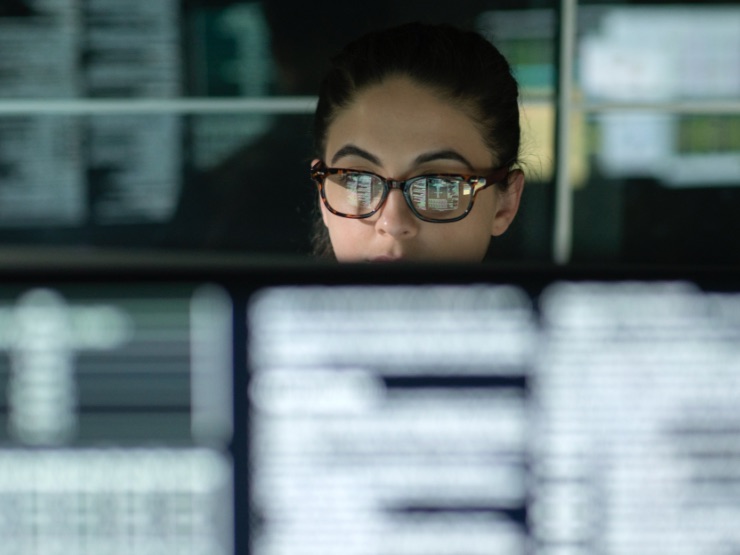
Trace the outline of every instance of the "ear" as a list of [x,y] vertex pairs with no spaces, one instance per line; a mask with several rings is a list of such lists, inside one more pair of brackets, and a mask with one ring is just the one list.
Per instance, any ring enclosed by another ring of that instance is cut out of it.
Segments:
[[496,213],[492,225],[491,236],[498,236],[502,234],[506,231],[516,215],[519,207],[525,180],[524,173],[519,169],[510,171],[508,178],[508,188],[504,191],[496,190]]
[[[330,214],[326,208],[324,204],[321,199],[320,194],[317,188],[317,198],[318,204],[320,208],[323,222],[326,227],[327,225],[327,220]],[[311,161],[311,167],[320,160],[315,159]]]

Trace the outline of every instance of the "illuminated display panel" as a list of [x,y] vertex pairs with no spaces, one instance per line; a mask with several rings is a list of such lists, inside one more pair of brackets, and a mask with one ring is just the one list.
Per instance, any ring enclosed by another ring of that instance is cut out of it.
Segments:
[[[3,52],[0,75],[0,241],[3,245],[75,247],[174,249],[301,256],[309,255],[316,197],[307,169],[313,154],[311,127],[319,79],[330,56],[359,33],[424,16],[430,21],[454,22],[498,37],[521,80],[527,111],[525,123],[528,148],[525,157],[534,159],[531,183],[549,183],[552,173],[554,7],[547,3],[531,13],[520,9],[508,16],[497,12],[499,1],[466,5],[420,2],[356,4],[332,1],[318,7],[291,0],[204,2],[132,0],[123,4],[106,0],[13,0],[12,7],[0,8],[0,45]],[[548,257],[547,216],[531,214],[526,249],[539,259]],[[501,257],[514,256],[522,232],[514,228],[500,243]],[[547,186],[531,188],[532,205],[549,204]]]
[[740,545],[735,527],[740,504],[736,489],[740,339],[740,281],[731,272],[693,281],[627,272],[602,278],[555,271],[490,273],[484,268],[430,269],[266,266],[252,270],[200,272],[197,279],[96,274],[45,282],[4,275],[0,296],[0,528],[7,553],[235,553],[466,553],[557,554],[666,552],[684,555],[731,552]]
[[252,505],[261,524],[252,535],[252,553],[392,553],[429,551],[440,545],[468,553],[523,552],[526,541],[526,384],[534,330],[528,298],[513,288],[352,288],[271,290],[253,299],[250,315],[252,433]]
[[67,284],[59,286],[3,286],[0,290],[0,534],[5,554],[67,553],[76,555],[106,553],[208,553],[228,555],[233,552],[233,462],[227,449],[231,436],[231,308],[228,296],[219,288],[136,284],[102,285]]
[[735,524],[740,514],[737,490],[740,335],[740,294],[708,293],[685,281],[555,283],[533,299],[517,286],[315,287],[270,289],[253,298],[249,312],[250,369],[250,545],[252,554],[379,553],[635,554],[644,552],[689,555],[727,552],[740,546]]

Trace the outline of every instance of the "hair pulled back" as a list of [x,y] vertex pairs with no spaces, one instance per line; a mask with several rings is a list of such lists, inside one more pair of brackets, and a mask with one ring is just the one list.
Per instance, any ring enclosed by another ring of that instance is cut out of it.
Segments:
[[474,120],[491,152],[497,159],[499,165],[510,165],[517,161],[520,141],[518,87],[507,61],[494,45],[479,34],[443,24],[410,23],[383,30],[372,32],[348,44],[331,62],[331,67],[321,84],[314,122],[314,144],[318,158],[324,157],[328,129],[340,111],[351,103],[358,93],[393,76],[405,76],[437,93],[442,98],[456,104]]

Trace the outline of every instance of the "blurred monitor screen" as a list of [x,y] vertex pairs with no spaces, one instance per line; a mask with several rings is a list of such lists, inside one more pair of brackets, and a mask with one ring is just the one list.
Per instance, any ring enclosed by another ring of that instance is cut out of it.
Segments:
[[477,553],[719,553],[738,548],[740,442],[740,294],[708,293],[687,282],[592,282],[548,284],[535,299],[516,284],[312,287],[270,289],[255,297],[249,309],[252,429],[252,553]]
[[8,274],[0,290],[0,528],[4,553],[95,553],[407,554],[427,553],[506,554],[662,553],[681,554],[732,553],[740,548],[736,523],[740,517],[740,279],[737,273],[687,275],[539,270],[499,271],[491,268],[339,267],[333,265],[166,273],[49,275],[28,280]]
[[36,284],[3,285],[0,291],[0,533],[3,554],[184,553],[233,554],[233,460],[227,448],[231,438],[231,306],[227,295],[219,288],[174,284],[66,282],[55,286]]

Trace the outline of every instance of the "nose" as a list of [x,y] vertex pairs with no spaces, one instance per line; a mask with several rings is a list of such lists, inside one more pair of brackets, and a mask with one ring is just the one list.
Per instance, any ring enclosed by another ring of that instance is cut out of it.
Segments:
[[412,212],[406,202],[402,192],[398,190],[391,190],[385,203],[382,207],[375,225],[377,232],[382,235],[388,235],[398,239],[408,239],[413,237],[417,234],[420,222]]

